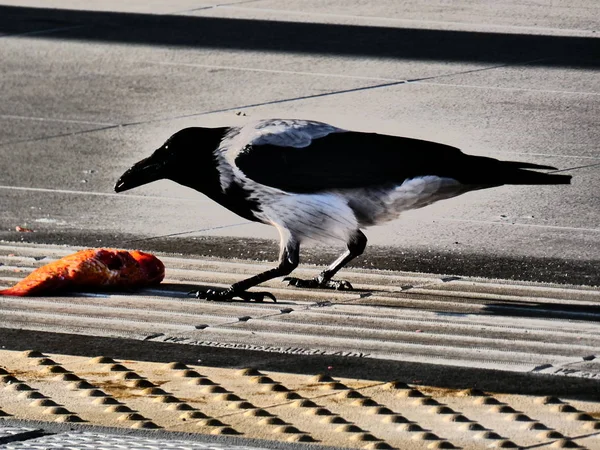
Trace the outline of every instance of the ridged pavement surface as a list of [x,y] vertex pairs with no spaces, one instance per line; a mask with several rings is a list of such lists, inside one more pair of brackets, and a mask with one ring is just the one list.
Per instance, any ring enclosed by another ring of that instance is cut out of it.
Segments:
[[[132,358],[116,359],[103,355],[44,351],[44,342],[38,340],[39,348],[26,351],[0,349],[0,420],[9,426],[0,434],[0,448],[29,449],[207,448],[166,440],[80,432],[57,434],[9,427],[14,419],[73,426],[88,425],[153,432],[176,432],[223,438],[368,449],[404,448],[579,448],[600,449],[600,405],[596,399],[584,396],[522,395],[518,389],[499,393],[478,388],[458,389],[421,384],[416,380],[395,380],[393,371],[374,379],[334,377],[327,373],[300,374],[256,369],[251,365],[236,368]],[[252,354],[319,355],[343,356],[348,360],[426,363],[452,368],[495,369],[503,373],[540,373],[566,377],[600,378],[600,326],[600,294],[597,288],[524,283],[385,271],[349,270],[342,273],[358,290],[350,292],[304,290],[288,287],[276,280],[263,286],[278,297],[278,303],[214,302],[199,301],[186,295],[193,286],[224,286],[271,265],[267,263],[158,255],[167,267],[167,278],[161,286],[136,292],[78,293],[55,297],[0,297],[0,322],[5,329],[134,340],[246,351]],[[79,249],[68,247],[8,244],[0,244],[0,286],[10,286],[37,267]],[[297,271],[300,276],[312,276],[318,269],[304,266]]]
[[[208,302],[189,298],[186,293],[196,285],[224,286],[273,265],[268,263],[198,259],[159,255],[167,267],[166,279],[159,287],[134,293],[83,293],[66,296],[28,298],[0,297],[0,321],[5,327],[103,336],[122,337],[196,345],[307,355],[319,354],[431,363],[526,372],[533,371],[600,379],[596,356],[600,356],[600,290],[592,287],[554,285],[397,272],[349,270],[341,274],[359,290],[352,292],[310,290],[287,287],[277,279],[262,286],[278,298],[278,303]],[[66,247],[4,244],[0,246],[0,285],[11,285],[38,267],[78,249]],[[294,272],[299,276],[312,277],[319,269],[303,267]]]

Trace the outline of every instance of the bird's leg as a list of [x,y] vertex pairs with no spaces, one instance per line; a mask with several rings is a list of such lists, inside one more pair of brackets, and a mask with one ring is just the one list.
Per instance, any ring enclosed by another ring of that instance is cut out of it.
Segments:
[[249,292],[248,289],[268,280],[291,273],[298,265],[299,261],[299,244],[296,240],[289,238],[285,244],[282,244],[280,254],[278,266],[241,281],[233,284],[227,289],[218,291],[213,289],[193,291],[189,293],[200,299],[204,299],[212,301],[228,301],[234,298],[240,298],[245,301],[249,301],[253,300],[261,303],[266,297],[276,301],[276,298],[270,292]]
[[321,272],[315,279],[305,280],[293,277],[287,277],[283,280],[288,282],[288,284],[298,287],[315,288],[324,288],[342,290],[352,290],[353,288],[349,282],[344,280],[332,280],[333,276],[343,267],[352,260],[363,253],[367,243],[367,237],[359,230],[357,230],[351,237],[347,244],[348,250],[345,252],[327,268]]

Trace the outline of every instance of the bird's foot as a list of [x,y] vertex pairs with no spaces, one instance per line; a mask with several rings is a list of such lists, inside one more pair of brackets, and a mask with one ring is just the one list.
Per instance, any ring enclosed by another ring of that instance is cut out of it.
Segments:
[[284,282],[288,282],[288,284],[296,287],[305,288],[329,289],[338,290],[353,290],[352,285],[348,281],[342,280],[324,280],[319,277],[307,280],[293,277],[285,277],[283,280]]
[[204,299],[208,301],[230,301],[235,298],[239,298],[244,301],[264,302],[265,298],[269,298],[273,300],[273,302],[277,302],[275,296],[269,292],[239,291],[229,288],[223,290],[207,289],[191,291],[187,294],[199,299]]

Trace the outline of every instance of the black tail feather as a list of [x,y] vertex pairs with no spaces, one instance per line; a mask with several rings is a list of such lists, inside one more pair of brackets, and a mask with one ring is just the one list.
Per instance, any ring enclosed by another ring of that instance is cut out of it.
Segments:
[[483,186],[518,185],[543,185],[570,184],[571,176],[540,172],[526,169],[558,170],[554,167],[523,162],[507,161],[501,161],[493,158],[473,156],[467,156],[466,163],[462,167],[461,174],[456,179],[465,184]]
[[503,161],[503,164],[507,166],[511,166],[516,168],[527,169],[550,170],[557,170],[557,168],[552,166],[540,165],[531,163],[512,161]]
[[518,170],[507,172],[503,176],[504,181],[503,184],[524,185],[545,185],[566,184],[570,184],[571,176],[567,175],[550,174],[541,172],[536,172],[527,170],[517,169]]

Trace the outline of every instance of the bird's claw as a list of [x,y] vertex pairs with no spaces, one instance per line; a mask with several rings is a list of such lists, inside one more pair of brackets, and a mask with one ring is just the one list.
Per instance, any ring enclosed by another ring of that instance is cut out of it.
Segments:
[[209,301],[230,301],[238,297],[244,301],[264,302],[265,298],[270,298],[273,302],[277,302],[276,297],[272,294],[268,292],[238,291],[231,289],[218,290],[212,289],[207,289],[203,290],[197,290],[191,291],[187,294],[198,299],[203,299]]
[[353,290],[352,284],[347,281],[343,280],[323,280],[319,279],[319,277],[307,280],[293,277],[286,277],[282,280],[293,286],[303,288],[329,289],[338,290]]

